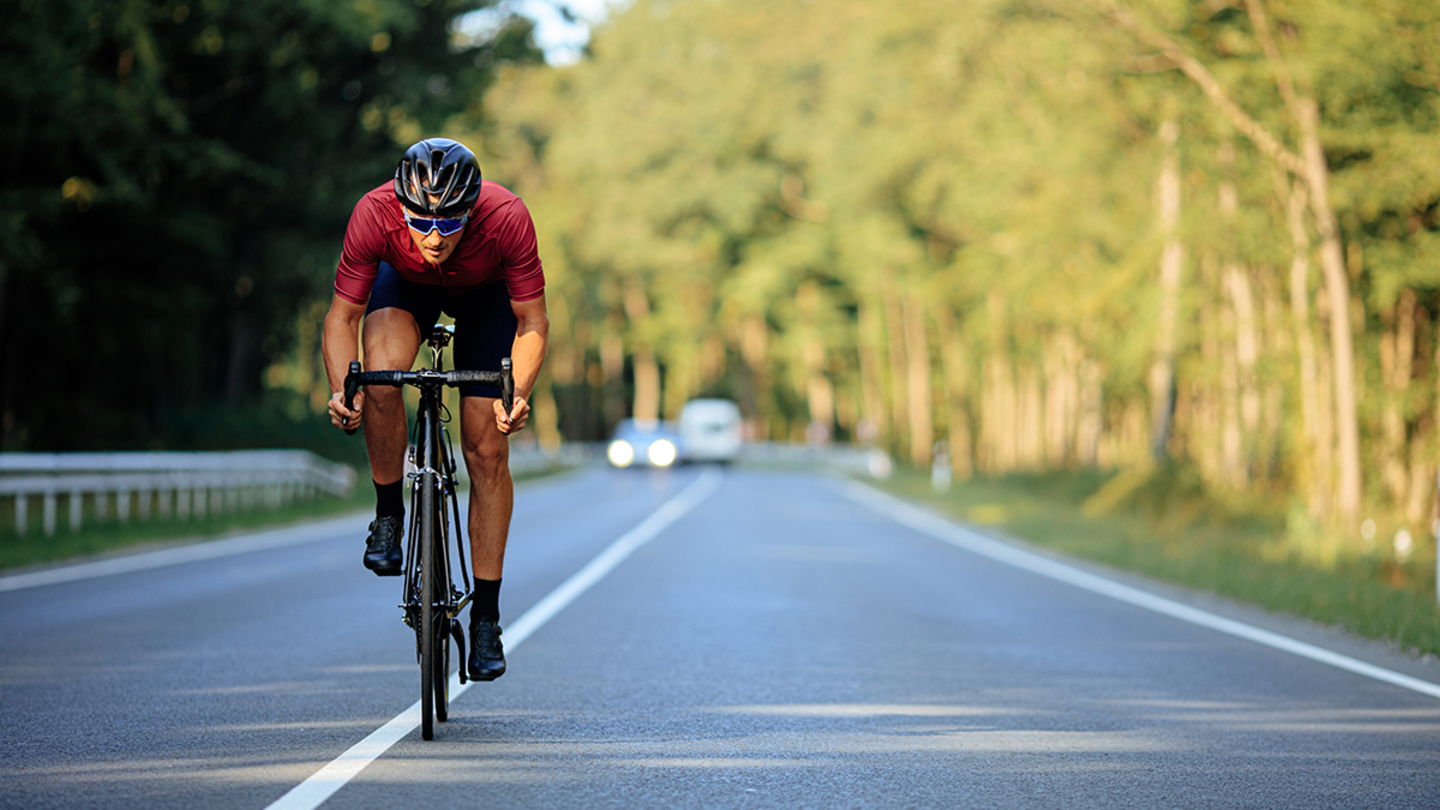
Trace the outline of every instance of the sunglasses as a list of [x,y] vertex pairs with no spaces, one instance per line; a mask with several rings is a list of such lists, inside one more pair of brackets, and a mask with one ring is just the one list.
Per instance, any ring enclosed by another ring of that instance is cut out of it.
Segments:
[[447,237],[462,230],[468,221],[468,217],[435,219],[423,217],[417,217],[406,214],[405,218],[408,226],[413,230],[423,235],[427,235],[433,230],[438,230],[442,237]]

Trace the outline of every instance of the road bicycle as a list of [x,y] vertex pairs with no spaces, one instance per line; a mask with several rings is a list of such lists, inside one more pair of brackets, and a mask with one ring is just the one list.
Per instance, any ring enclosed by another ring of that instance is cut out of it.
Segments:
[[[504,409],[508,413],[513,405],[513,372],[510,358],[502,358],[500,371],[443,370],[442,353],[453,337],[454,325],[435,325],[426,341],[432,356],[431,368],[417,371],[362,371],[360,362],[351,362],[344,386],[346,408],[352,408],[354,394],[363,386],[416,386],[420,392],[420,402],[409,451],[411,491],[411,507],[404,559],[402,601],[403,621],[416,632],[416,653],[421,672],[422,739],[433,740],[434,721],[447,721],[451,639],[457,648],[460,684],[467,681],[465,638],[459,614],[474,596],[465,553],[465,533],[460,519],[455,462],[448,427],[452,416],[443,401],[443,388],[469,383],[500,385]],[[456,586],[454,571],[459,569],[464,590]]]

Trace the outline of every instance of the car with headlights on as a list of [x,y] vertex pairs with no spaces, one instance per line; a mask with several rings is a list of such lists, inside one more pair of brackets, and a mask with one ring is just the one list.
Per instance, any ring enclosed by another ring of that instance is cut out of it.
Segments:
[[672,425],[663,421],[624,419],[616,428],[606,451],[607,460],[613,467],[622,468],[637,466],[664,468],[674,465],[680,457],[680,440],[677,432]]

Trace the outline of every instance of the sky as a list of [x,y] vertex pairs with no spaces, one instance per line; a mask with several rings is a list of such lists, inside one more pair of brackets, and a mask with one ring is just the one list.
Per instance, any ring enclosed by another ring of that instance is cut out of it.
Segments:
[[[544,51],[547,61],[553,65],[566,65],[578,61],[589,38],[590,27],[604,18],[608,8],[618,5],[621,0],[502,0],[495,10],[476,12],[461,19],[460,28],[464,33],[482,33],[506,14],[513,12],[530,18],[536,22],[535,36],[538,46]],[[560,10],[562,6],[568,8],[575,19],[569,21]]]

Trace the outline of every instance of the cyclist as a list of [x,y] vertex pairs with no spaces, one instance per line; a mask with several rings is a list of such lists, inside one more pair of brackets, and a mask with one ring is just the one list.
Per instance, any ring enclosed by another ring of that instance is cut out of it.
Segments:
[[454,140],[434,136],[407,148],[391,180],[365,194],[354,206],[345,236],[331,305],[323,324],[323,353],[332,393],[327,412],[335,426],[354,427],[364,418],[366,445],[378,502],[363,556],[364,565],[379,576],[398,576],[402,571],[403,475],[408,432],[402,394],[399,388],[379,387],[356,395],[353,410],[345,408],[342,384],[350,362],[356,360],[362,319],[366,370],[410,370],[421,343],[443,310],[455,319],[454,368],[465,370],[495,370],[503,356],[513,357],[514,407],[506,414],[496,385],[461,385],[462,450],[471,481],[468,523],[476,589],[470,617],[471,650],[467,666],[472,680],[494,680],[506,671],[498,612],[504,555],[513,505],[508,437],[526,426],[530,410],[528,400],[546,355],[548,332],[543,273],[531,217],[521,199],[497,183],[484,181],[472,150]]

